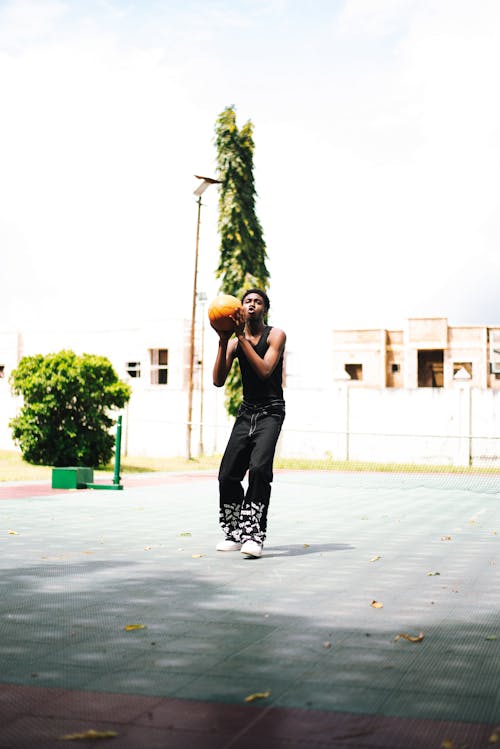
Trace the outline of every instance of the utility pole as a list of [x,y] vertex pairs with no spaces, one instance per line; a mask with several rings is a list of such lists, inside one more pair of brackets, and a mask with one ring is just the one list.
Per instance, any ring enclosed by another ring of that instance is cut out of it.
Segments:
[[194,363],[195,335],[196,310],[197,292],[197,283],[199,248],[200,223],[201,211],[201,196],[206,189],[212,184],[218,184],[221,180],[195,175],[196,178],[203,181],[194,192],[197,197],[197,219],[196,240],[192,303],[191,318],[190,345],[189,370],[188,393],[188,406],[186,436],[186,459],[191,461],[191,445],[192,423],[193,399]]

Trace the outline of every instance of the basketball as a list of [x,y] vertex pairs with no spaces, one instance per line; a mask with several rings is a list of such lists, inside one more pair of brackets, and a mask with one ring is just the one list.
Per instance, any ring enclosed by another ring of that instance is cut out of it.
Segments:
[[234,314],[237,309],[241,308],[241,302],[234,296],[225,294],[221,294],[214,299],[210,304],[208,310],[208,315],[210,322],[215,329],[219,331],[232,331],[234,328],[234,322],[230,316]]

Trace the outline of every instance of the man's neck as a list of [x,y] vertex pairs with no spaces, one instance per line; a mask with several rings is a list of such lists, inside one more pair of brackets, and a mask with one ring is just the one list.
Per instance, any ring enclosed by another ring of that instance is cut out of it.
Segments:
[[262,319],[258,320],[253,320],[247,321],[246,326],[246,332],[250,337],[254,337],[260,334],[264,331],[264,323]]

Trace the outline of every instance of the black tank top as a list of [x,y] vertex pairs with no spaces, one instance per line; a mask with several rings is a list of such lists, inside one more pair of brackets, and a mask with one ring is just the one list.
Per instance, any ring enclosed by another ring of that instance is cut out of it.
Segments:
[[[270,377],[264,380],[260,379],[255,372],[241,348],[238,341],[235,354],[238,359],[242,375],[243,391],[243,398],[246,403],[253,404],[268,403],[274,400],[283,399],[282,377],[283,363],[283,354],[280,358]],[[263,358],[269,346],[268,339],[272,326],[265,326],[261,337],[256,345],[251,344],[258,355]]]

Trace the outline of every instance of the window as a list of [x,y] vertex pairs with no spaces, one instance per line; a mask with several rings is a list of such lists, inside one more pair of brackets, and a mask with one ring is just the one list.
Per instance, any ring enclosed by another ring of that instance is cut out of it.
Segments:
[[137,378],[141,377],[141,363],[136,361],[131,361],[126,363],[126,371],[129,377],[133,378]]
[[345,369],[350,376],[351,380],[363,380],[363,369],[362,364],[358,364],[346,364]]
[[472,362],[453,362],[453,376],[455,377],[459,371],[463,369],[468,374],[471,379],[472,377]]
[[392,373],[396,373],[400,371],[400,364],[398,363],[392,363],[391,366],[391,371]]
[[443,373],[444,351],[440,349],[433,350],[418,350],[418,387],[443,387]]
[[4,378],[5,376],[5,365],[0,365],[0,378]]
[[151,380],[151,384],[156,385],[163,385],[168,383],[168,349],[151,349],[150,352]]

